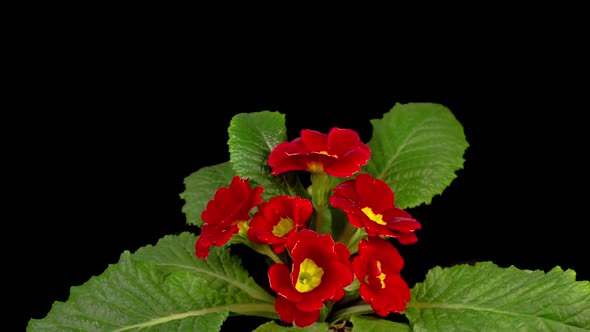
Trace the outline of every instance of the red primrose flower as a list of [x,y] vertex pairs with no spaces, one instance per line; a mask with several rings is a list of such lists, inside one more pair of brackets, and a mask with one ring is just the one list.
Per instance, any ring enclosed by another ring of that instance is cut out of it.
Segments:
[[360,283],[359,293],[365,302],[369,303],[374,311],[381,316],[386,316],[391,312],[397,313],[405,310],[406,304],[410,299],[410,290],[407,284],[401,277],[400,272],[403,267],[404,263],[402,258],[395,247],[387,241],[378,237],[369,237],[360,241],[358,255],[353,258],[353,268],[356,276]]
[[201,229],[201,233],[195,245],[195,251],[198,258],[207,258],[209,253],[209,249],[211,245],[221,246],[229,241],[230,238],[239,231],[241,224],[248,222],[250,219],[249,211],[254,207],[259,204],[262,199],[263,188],[259,186],[253,190],[249,184],[249,180],[235,176],[230,184],[228,188],[222,187],[217,190],[212,200],[208,202],[206,209],[202,212],[201,217],[204,223]]
[[279,254],[283,252],[288,238],[292,233],[304,227],[307,221],[312,214],[313,210],[312,204],[309,200],[298,197],[292,197],[285,195],[271,198],[268,202],[261,203],[258,210],[254,215],[252,220],[249,224],[249,228],[247,234],[251,241],[258,244],[271,244],[275,253]]
[[369,236],[385,236],[397,238],[401,244],[410,244],[416,242],[417,238],[414,231],[421,228],[420,222],[414,220],[410,214],[398,208],[394,204],[394,194],[390,187],[383,181],[378,179],[374,179],[370,174],[359,174],[355,179],[344,181],[333,189],[334,193],[330,198],[330,204],[334,207],[345,211],[351,224],[359,228],[365,228],[366,232]]
[[301,131],[301,136],[290,142],[284,142],[277,145],[271,152],[268,159],[268,163],[272,168],[272,174],[277,175],[288,171],[305,170],[314,173],[324,173],[337,177],[348,177],[360,171],[360,167],[366,165],[371,152],[368,146],[361,142],[358,133],[352,130],[333,127],[327,135],[317,131],[305,129]]
[[270,287],[278,294],[275,304],[275,309],[282,320],[289,323],[293,322],[300,327],[304,327],[313,324],[319,317],[321,309],[325,301],[337,301],[344,296],[344,287],[350,284],[354,277],[350,260],[350,252],[343,244],[334,242],[330,234],[319,235],[315,231],[304,229],[293,234],[288,238],[286,246],[292,258],[292,264],[291,268],[284,264],[275,264],[271,266],[268,272]]

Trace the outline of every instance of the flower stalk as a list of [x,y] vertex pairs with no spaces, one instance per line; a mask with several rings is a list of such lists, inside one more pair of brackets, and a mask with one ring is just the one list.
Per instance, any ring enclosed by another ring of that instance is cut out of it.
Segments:
[[359,315],[375,313],[369,304],[359,304],[352,306],[334,312],[332,316],[330,325],[333,325],[343,320],[348,318],[353,315]]
[[318,232],[323,233],[329,232],[329,230],[323,230],[323,225],[325,209],[327,205],[330,192],[331,191],[332,177],[325,173],[321,172],[313,172],[311,175],[311,193],[313,206],[316,212],[314,229]]
[[265,255],[271,259],[274,263],[285,264],[285,262],[272,250],[270,246],[266,245],[261,245],[249,242],[248,246],[255,251],[264,255]]

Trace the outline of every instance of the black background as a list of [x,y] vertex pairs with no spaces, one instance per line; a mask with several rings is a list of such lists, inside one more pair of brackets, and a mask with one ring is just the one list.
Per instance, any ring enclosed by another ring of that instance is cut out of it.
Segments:
[[[587,70],[577,49],[564,48],[559,58],[544,53],[548,47],[546,40],[530,43],[488,40],[459,49],[453,44],[427,44],[417,48],[378,40],[351,45],[347,39],[293,44],[270,38],[253,46],[249,37],[194,42],[146,33],[125,32],[110,40],[99,31],[57,39],[40,31],[32,52],[23,52],[22,72],[12,81],[17,103],[13,116],[2,119],[7,156],[6,183],[11,184],[7,207],[13,212],[4,223],[14,228],[4,232],[6,286],[11,297],[4,300],[17,312],[7,316],[22,328],[30,318],[44,318],[54,301],[66,301],[71,286],[79,285],[117,261],[122,250],[134,251],[168,234],[197,230],[186,225],[179,194],[184,190],[183,179],[200,168],[229,160],[227,128],[233,114],[269,110],[284,112],[290,141],[304,128],[326,132],[334,126],[355,129],[366,143],[371,137],[370,119],[378,119],[396,103],[433,102],[447,106],[463,126],[470,145],[466,152],[464,168],[442,195],[434,197],[432,203],[407,210],[423,224],[416,244],[399,248],[407,264],[402,272],[410,286],[421,281],[429,268],[466,262],[492,261],[501,266],[548,270],[555,266],[577,270],[578,280],[588,280],[586,234],[588,185],[586,160],[588,138],[585,124],[587,87]],[[245,252],[244,259],[249,264],[256,264],[255,257]],[[239,320],[229,319],[228,327]]]

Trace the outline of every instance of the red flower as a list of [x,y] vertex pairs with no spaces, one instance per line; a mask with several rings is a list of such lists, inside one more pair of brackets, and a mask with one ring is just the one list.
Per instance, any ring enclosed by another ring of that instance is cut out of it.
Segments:
[[369,147],[360,141],[359,135],[353,130],[333,127],[327,135],[313,130],[301,130],[301,137],[295,139],[291,142],[282,142],[271,151],[268,162],[272,168],[272,174],[277,175],[287,171],[300,170],[305,170],[316,173],[325,173],[337,177],[348,177],[360,171],[360,167],[366,165],[371,153]]
[[416,242],[417,238],[414,231],[421,228],[420,223],[414,219],[406,212],[394,206],[394,194],[390,187],[382,180],[374,179],[370,174],[360,174],[354,179],[348,180],[333,188],[334,192],[330,199],[330,204],[334,207],[339,208],[346,213],[351,224],[359,228],[365,227],[366,232],[370,236],[384,236],[395,237],[403,244],[408,244]]
[[369,237],[369,240],[363,239],[359,245],[358,255],[353,258],[353,267],[355,275],[360,282],[359,292],[364,301],[370,304],[374,311],[381,316],[386,316],[391,312],[395,313],[404,311],[407,303],[410,299],[410,290],[407,284],[400,276],[400,272],[404,264],[403,260],[394,246],[387,241],[378,237]]
[[312,204],[309,200],[298,197],[283,196],[273,197],[267,202],[261,204],[258,209],[249,225],[248,236],[254,243],[263,244],[269,244],[273,246],[273,250],[278,254],[283,252],[288,238],[290,234],[304,227],[311,215],[313,210]]
[[344,294],[344,287],[350,284],[354,278],[350,261],[350,254],[348,250],[343,244],[334,242],[330,234],[318,235],[315,231],[305,229],[292,234],[288,239],[286,245],[293,261],[291,271],[285,264],[273,264],[268,271],[270,286],[278,295],[275,305],[275,309],[283,321],[290,323],[294,321],[295,325],[302,327],[310,325],[319,318],[320,311],[325,301],[336,301],[342,298]]
[[262,198],[263,187],[257,187],[252,190],[248,179],[242,179],[238,176],[235,176],[228,188],[221,188],[217,190],[212,200],[208,202],[206,210],[202,212],[201,217],[204,223],[201,229],[201,233],[195,245],[196,255],[199,258],[207,258],[209,253],[209,247],[214,244],[219,247],[224,244],[235,234],[239,231],[239,225],[250,220],[249,211],[254,207],[259,204]]

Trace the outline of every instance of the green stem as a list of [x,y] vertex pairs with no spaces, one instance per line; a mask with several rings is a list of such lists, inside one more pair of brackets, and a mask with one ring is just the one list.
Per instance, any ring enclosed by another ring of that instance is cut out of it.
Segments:
[[329,191],[330,191],[332,182],[332,178],[328,175],[324,173],[311,173],[311,188],[312,202],[316,212],[315,229],[318,233],[322,231],[324,208],[327,204]]
[[356,314],[366,314],[375,313],[370,304],[363,303],[359,305],[348,307],[344,309],[338,311],[333,314],[330,326],[344,319]]
[[269,257],[275,263],[277,263],[284,264],[283,260],[273,251],[269,245],[264,245],[252,244],[254,245],[250,247],[254,250]]
[[267,256],[274,262],[284,264],[284,261],[278,256],[277,256],[269,245],[258,244],[251,241],[246,234],[249,228],[249,227],[245,222],[240,229],[240,231],[232,240],[236,243],[242,243],[257,252]]
[[338,241],[346,245],[349,250],[351,249],[354,239],[358,236],[359,228],[358,228],[350,223],[351,222],[346,221],[344,228]]
[[320,314],[319,322],[325,322],[326,319],[329,315],[331,311],[333,306],[334,306],[335,302],[327,301],[329,302],[325,302],[323,307],[322,308]]
[[320,205],[315,207],[316,211],[315,228],[316,232],[321,233],[321,230],[323,222],[323,210],[324,206],[322,205]]

